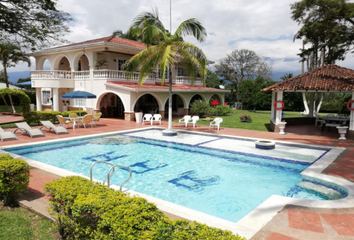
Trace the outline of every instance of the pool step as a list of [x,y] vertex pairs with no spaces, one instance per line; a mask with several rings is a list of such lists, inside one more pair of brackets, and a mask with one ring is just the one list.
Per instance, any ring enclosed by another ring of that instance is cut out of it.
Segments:
[[322,194],[332,200],[343,198],[343,194],[339,191],[329,187],[322,185],[317,184],[312,182],[306,181],[303,181],[297,185],[301,187],[303,187],[302,188],[318,192]]

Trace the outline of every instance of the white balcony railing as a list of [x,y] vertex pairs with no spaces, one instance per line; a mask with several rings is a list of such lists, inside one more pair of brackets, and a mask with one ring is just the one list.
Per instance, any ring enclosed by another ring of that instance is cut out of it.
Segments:
[[34,70],[36,71],[31,71],[31,78],[36,79],[72,79],[72,77],[73,73],[71,71],[59,70]]
[[[82,71],[75,71],[53,70],[54,71],[48,70],[36,70],[31,72],[31,78],[35,80],[52,80],[50,79],[57,80],[64,79],[68,80],[72,79],[73,80],[79,80],[90,79],[90,70]],[[93,80],[127,81],[134,82],[138,82],[140,75],[139,71],[134,73],[128,79],[124,71],[114,70],[93,70]],[[178,84],[191,85],[191,78],[184,76],[177,76],[172,80],[173,84]],[[145,83],[155,84],[156,83],[160,83],[161,79],[155,74],[151,74],[146,80],[145,78]],[[193,85],[202,85],[201,78],[196,78]],[[165,79],[165,83],[168,83],[170,81],[167,79]]]

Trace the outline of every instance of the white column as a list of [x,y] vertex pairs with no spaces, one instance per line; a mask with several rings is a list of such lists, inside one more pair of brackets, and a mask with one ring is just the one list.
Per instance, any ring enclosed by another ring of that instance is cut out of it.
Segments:
[[[351,112],[350,115],[350,119],[349,130],[354,131],[354,110],[349,111]],[[353,108],[354,108],[354,102],[352,102],[350,107]],[[352,100],[354,100],[354,92],[352,92]]]
[[[282,110],[278,110],[274,109],[276,112],[276,116],[275,123],[276,125],[281,122],[282,118]],[[277,91],[276,93],[276,97],[277,101],[282,101],[283,99],[283,91]],[[277,107],[280,107],[281,106],[279,102],[277,105]]]
[[53,88],[52,90],[53,106],[53,111],[59,111],[59,99],[58,88]]
[[270,118],[273,123],[275,122],[275,109],[273,105],[274,105],[276,97],[276,92],[274,91],[272,91],[272,95],[271,108],[271,118]]
[[310,97],[309,112],[309,117],[313,117],[314,115],[314,108],[315,110],[314,105],[314,94],[316,93],[312,92],[310,93]]
[[39,111],[42,111],[42,107],[41,94],[41,88],[36,88],[36,107],[37,109],[35,110]]

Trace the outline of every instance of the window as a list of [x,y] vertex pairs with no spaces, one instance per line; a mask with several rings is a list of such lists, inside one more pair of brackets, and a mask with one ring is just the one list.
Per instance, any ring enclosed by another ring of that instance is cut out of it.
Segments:
[[[168,79],[169,78],[168,74],[168,70],[170,69],[166,68],[165,71],[165,79]],[[159,71],[159,78],[163,77],[162,76],[161,71]]]
[[118,70],[122,70],[120,71],[124,70],[123,67],[123,66],[127,60],[118,60]]
[[184,69],[179,67],[178,68],[178,72],[177,76],[184,76]]
[[52,104],[51,97],[51,92],[52,91],[43,89],[42,92],[42,104],[46,105],[50,105]]
[[81,106],[82,107],[86,105],[86,99],[74,99],[74,105],[77,106]]

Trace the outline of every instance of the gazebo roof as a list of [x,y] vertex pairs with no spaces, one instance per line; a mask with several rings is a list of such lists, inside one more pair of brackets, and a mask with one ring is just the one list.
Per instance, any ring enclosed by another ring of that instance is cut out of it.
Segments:
[[309,72],[304,73],[286,80],[277,83],[273,85],[266,88],[262,89],[262,91],[273,91],[277,90],[282,91],[327,91],[337,92],[354,91],[354,70],[338,66],[333,64],[329,64],[315,69]]

